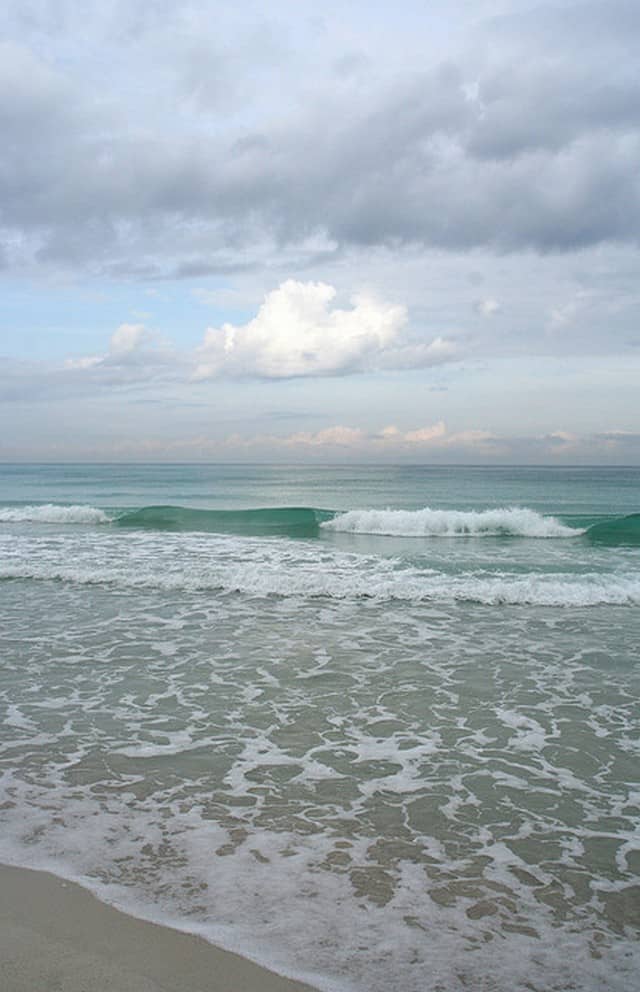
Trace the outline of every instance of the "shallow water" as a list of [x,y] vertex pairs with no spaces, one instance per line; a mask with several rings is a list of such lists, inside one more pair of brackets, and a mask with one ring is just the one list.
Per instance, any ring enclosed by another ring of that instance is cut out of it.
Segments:
[[[50,466],[1,468],[0,538],[2,774],[0,858],[80,879],[104,897],[143,915],[178,924],[329,989],[397,990],[629,989],[638,967],[640,912],[639,652],[640,551],[626,522],[627,543],[592,542],[588,528],[615,525],[637,509],[639,470],[332,469]],[[292,506],[307,508],[302,536],[285,513],[263,519],[238,510]],[[122,520],[148,506],[182,507],[165,530],[166,514]],[[192,509],[215,511],[200,528]]]

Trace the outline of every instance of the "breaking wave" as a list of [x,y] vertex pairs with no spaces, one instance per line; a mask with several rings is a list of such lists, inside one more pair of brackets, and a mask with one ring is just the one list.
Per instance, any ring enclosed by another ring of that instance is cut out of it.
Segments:
[[348,533],[391,536],[426,537],[511,536],[533,538],[562,538],[579,536],[583,531],[563,524],[553,517],[546,517],[528,508],[511,507],[479,511],[442,510],[426,508],[414,511],[398,510],[352,510],[338,515],[321,525],[327,529]]
[[61,505],[49,503],[41,505],[0,506],[0,523],[70,524],[91,525],[112,524],[117,527],[151,531],[200,532],[265,537],[315,538],[324,533],[398,537],[419,539],[448,538],[468,538],[585,539],[592,544],[615,547],[640,545],[640,512],[624,516],[583,519],[580,527],[578,517],[565,522],[553,516],[545,516],[527,507],[507,507],[477,511],[432,509],[428,507],[416,510],[384,509],[359,509],[340,511],[310,507],[279,507],[233,510],[201,509],[167,505],[115,510],[106,510],[88,505]]
[[43,505],[31,505],[4,507],[0,507],[0,522],[15,523],[71,524],[101,524],[110,522],[110,517],[101,509],[86,505],[61,505],[48,503]]

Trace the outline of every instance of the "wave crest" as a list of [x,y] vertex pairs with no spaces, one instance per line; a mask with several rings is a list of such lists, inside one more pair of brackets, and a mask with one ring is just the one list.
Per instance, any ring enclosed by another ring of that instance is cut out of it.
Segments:
[[337,532],[389,536],[427,537],[514,536],[533,538],[566,538],[579,536],[583,530],[566,526],[553,517],[545,517],[529,508],[509,507],[480,511],[438,510],[426,507],[420,510],[350,510],[322,523],[320,527]]
[[86,505],[61,505],[48,503],[43,505],[30,505],[15,507],[0,507],[0,522],[17,523],[91,524],[109,523],[110,519],[106,513],[101,509]]
[[317,538],[322,532],[415,538],[501,537],[539,539],[561,539],[583,537],[592,544],[614,547],[640,545],[640,514],[585,519],[583,526],[574,526],[581,518],[571,518],[571,525],[526,507],[506,507],[477,511],[432,509],[428,507],[417,510],[383,509],[358,509],[339,511],[309,507],[277,507],[246,509],[204,509],[165,505],[107,511],[90,505],[47,504],[0,507],[0,523],[70,524],[99,525],[110,523],[117,527],[151,531],[202,532],[262,537],[276,536],[309,539]]

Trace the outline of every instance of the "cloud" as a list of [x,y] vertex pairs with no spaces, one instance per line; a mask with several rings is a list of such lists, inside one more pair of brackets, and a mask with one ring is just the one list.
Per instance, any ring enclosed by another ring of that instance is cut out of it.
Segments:
[[261,379],[265,382],[306,377],[345,376],[375,369],[410,369],[439,365],[456,360],[460,355],[458,342],[440,335],[429,341],[420,341],[415,330],[410,337],[407,308],[363,294],[353,295],[350,308],[335,307],[336,290],[327,283],[286,281],[266,295],[255,317],[243,325],[224,324],[220,329],[208,328],[201,346],[183,350],[143,323],[121,323],[111,335],[107,349],[101,353],[67,357],[62,363],[6,361],[0,372],[0,398],[44,398],[62,394],[79,396],[94,391],[148,386],[152,384],[175,384],[191,391],[206,380]]
[[83,356],[76,358],[69,358],[65,360],[64,365],[65,369],[72,370],[84,370],[92,368],[104,361],[104,356],[95,355],[97,356]]
[[[574,293],[570,299],[566,299],[550,309],[547,322],[547,329],[550,333],[566,331],[572,328],[578,328],[581,332],[589,317],[598,319],[596,312],[599,302],[597,293],[590,287],[580,289]],[[605,320],[610,324],[612,312],[623,303],[614,297],[609,297],[606,301],[606,309],[604,315],[600,315],[600,320]]]
[[282,438],[272,439],[272,443],[293,447],[299,446],[316,448],[331,447],[339,447],[348,448],[361,445],[367,440],[367,433],[361,429],[344,426],[335,426],[315,432],[298,432]]
[[[441,443],[447,434],[444,422],[441,421],[436,424],[428,427],[423,427],[406,432],[404,435],[400,434],[396,435],[396,439],[411,444],[431,444],[435,442]],[[390,436],[388,431],[384,434],[385,438]]]
[[111,337],[110,346],[110,353],[115,356],[128,354],[141,346],[149,337],[149,333],[142,324],[132,324],[122,323]]
[[550,329],[559,329],[573,323],[580,310],[580,305],[579,301],[575,299],[552,308],[550,312],[549,323]]
[[153,337],[143,324],[120,324],[112,334],[109,343],[109,350],[106,355],[89,355],[78,358],[68,358],[64,363],[66,369],[88,369],[107,364],[117,365],[129,362],[133,358],[138,358],[133,354],[139,351],[143,345],[152,343]]
[[[286,82],[299,79],[299,55],[274,41],[278,31],[255,24],[250,32],[229,15],[213,28],[206,6],[196,0],[185,14],[162,5],[163,15],[135,18],[121,4],[110,18],[93,8],[84,40],[70,15],[36,13],[12,22],[24,43],[6,42],[0,52],[0,119],[3,135],[0,210],[8,264],[145,277],[180,276],[249,265],[266,247],[269,259],[286,250],[308,261],[314,241],[335,255],[354,247],[421,245],[451,251],[482,247],[496,252],[571,251],[605,242],[638,243],[640,227],[640,83],[632,38],[637,38],[638,20],[627,0],[609,0],[606,17],[598,4],[578,4],[571,18],[553,3],[531,14],[517,13],[475,26],[465,45],[440,64],[434,48],[421,69],[395,67],[364,86],[346,87],[335,66],[355,63],[334,47],[340,40],[328,34],[326,57],[309,64],[308,92]],[[118,69],[106,90],[100,66],[111,59]],[[261,56],[258,35],[272,39]],[[261,85],[250,83],[257,68]],[[573,44],[578,28],[583,42]]]
[[335,308],[336,288],[321,282],[301,282],[289,279],[267,294],[255,317],[244,325],[225,324],[220,328],[208,328],[203,344],[197,349],[198,364],[193,377],[199,380],[223,375],[240,376],[257,376],[272,379],[343,374],[378,368],[419,367],[451,360],[457,352],[456,344],[439,336],[429,343],[411,343],[403,337],[408,318],[405,306],[384,302],[364,293],[352,296],[350,309]]
[[303,450],[349,450],[361,454],[367,453],[385,457],[394,452],[401,454],[423,451],[467,450],[483,454],[495,455],[503,450],[502,441],[491,433],[483,430],[450,431],[442,420],[433,424],[403,431],[392,424],[375,431],[368,431],[362,428],[343,425],[337,425],[314,432],[297,432],[287,435],[263,435],[242,438],[235,434],[224,443],[235,447],[254,448],[284,448]]
[[477,301],[474,308],[477,313],[483,317],[489,318],[500,312],[502,308],[500,303],[496,300],[492,298],[486,298]]
[[595,435],[595,439],[609,444],[620,445],[626,444],[631,445],[640,445],[640,432],[636,431],[622,430],[609,430],[599,432]]

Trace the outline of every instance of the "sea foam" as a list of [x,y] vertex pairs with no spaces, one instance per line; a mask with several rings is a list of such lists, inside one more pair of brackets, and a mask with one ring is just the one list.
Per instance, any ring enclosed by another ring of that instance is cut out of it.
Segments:
[[396,573],[384,571],[377,575],[350,569],[331,573],[302,570],[287,573],[279,570],[276,563],[265,564],[258,570],[252,563],[203,567],[179,568],[165,571],[144,565],[121,563],[117,565],[7,563],[0,565],[0,579],[27,579],[39,581],[60,581],[77,585],[104,585],[132,589],[155,589],[168,592],[202,592],[239,593],[250,596],[290,599],[320,598],[330,600],[372,600],[414,603],[427,602],[473,602],[489,606],[591,607],[601,605],[640,605],[640,576],[635,572],[604,576],[596,573],[539,575],[489,574],[481,575],[466,573],[454,575],[438,572],[420,572],[409,568]]
[[426,507],[416,511],[398,510],[350,510],[320,524],[324,529],[342,532],[390,536],[423,537],[515,536],[531,538],[565,538],[579,536],[584,531],[566,526],[553,517],[545,517],[529,508],[509,507],[479,511],[439,510]]
[[0,507],[0,522],[17,523],[88,524],[97,524],[108,523],[110,519],[106,513],[101,509],[86,505],[61,505],[49,503],[42,505],[33,505]]

